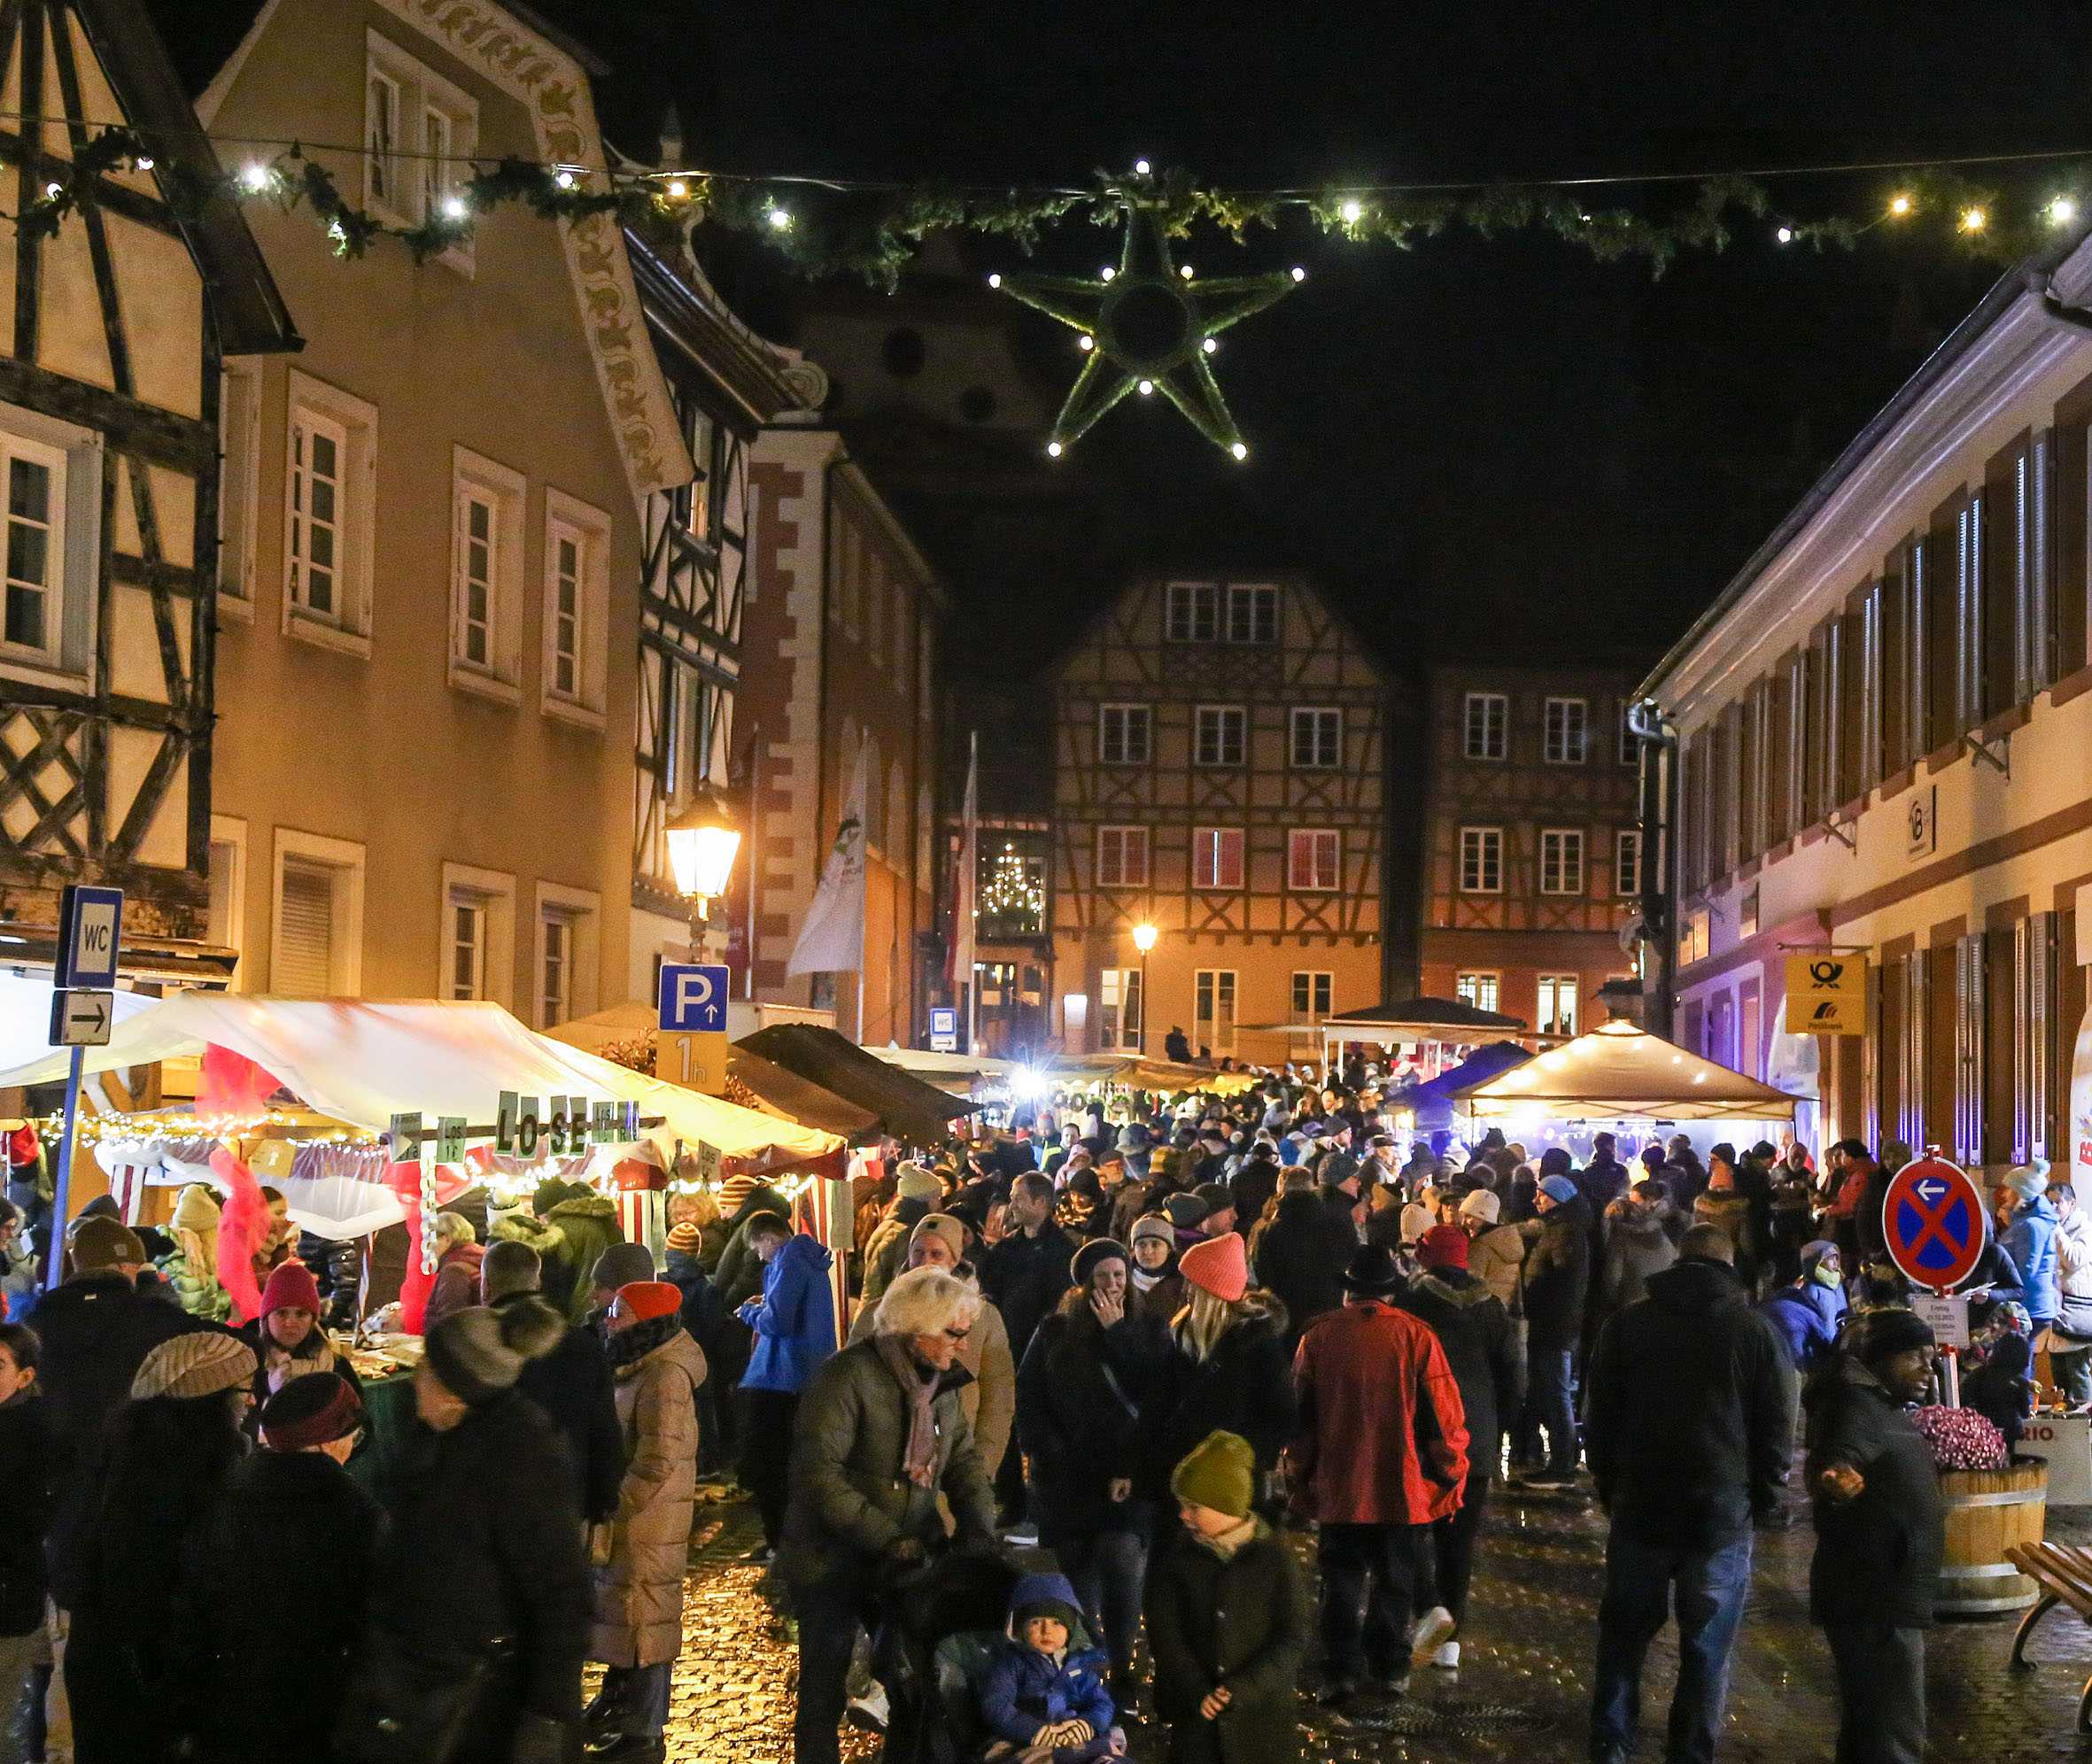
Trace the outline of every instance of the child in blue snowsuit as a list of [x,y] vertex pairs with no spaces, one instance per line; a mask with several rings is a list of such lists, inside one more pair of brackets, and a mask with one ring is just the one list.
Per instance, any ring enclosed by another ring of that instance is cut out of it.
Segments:
[[1033,1574],[1019,1580],[1011,1595],[1007,1638],[998,1648],[980,1690],[980,1716],[994,1737],[985,1757],[993,1760],[1026,1760],[1027,1764],[1088,1764],[1124,1749],[1113,1728],[1114,1707],[1105,1684],[1106,1657],[1101,1650],[1070,1651],[1069,1644],[1081,1615],[1071,1583],[1060,1574]]

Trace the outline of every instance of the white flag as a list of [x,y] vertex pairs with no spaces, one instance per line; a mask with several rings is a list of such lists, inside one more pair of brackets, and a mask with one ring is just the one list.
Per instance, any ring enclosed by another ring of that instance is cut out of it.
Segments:
[[868,744],[861,743],[838,832],[799,937],[787,963],[787,975],[858,971],[863,964],[865,905],[867,760]]

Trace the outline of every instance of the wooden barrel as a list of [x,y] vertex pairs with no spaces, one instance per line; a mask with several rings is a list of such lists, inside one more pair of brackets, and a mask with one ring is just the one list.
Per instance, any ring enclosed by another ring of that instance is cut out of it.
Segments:
[[1944,1557],[1934,1608],[1940,1616],[1988,1616],[2019,1611],[2032,1605],[2039,1595],[2037,1586],[2004,1559],[2007,1548],[2043,1539],[2048,1466],[2045,1460],[2022,1458],[2002,1471],[1943,1471],[1939,1474],[1945,1513]]

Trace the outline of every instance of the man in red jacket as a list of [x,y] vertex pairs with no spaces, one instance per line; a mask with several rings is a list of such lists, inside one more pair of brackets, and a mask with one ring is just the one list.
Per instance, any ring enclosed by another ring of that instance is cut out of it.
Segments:
[[1357,1250],[1342,1277],[1345,1303],[1313,1323],[1299,1342],[1295,1366],[1299,1427],[1283,1458],[1295,1511],[1319,1524],[1319,1563],[1324,1578],[1321,1624],[1329,1679],[1320,1701],[1336,1707],[1354,1698],[1368,1670],[1377,1690],[1394,1696],[1406,1691],[1411,1656],[1412,1586],[1422,1529],[1459,1510],[1468,1474],[1468,1433],[1461,1398],[1442,1346],[1429,1327],[1386,1302],[1403,1282],[1393,1253],[1382,1244]]

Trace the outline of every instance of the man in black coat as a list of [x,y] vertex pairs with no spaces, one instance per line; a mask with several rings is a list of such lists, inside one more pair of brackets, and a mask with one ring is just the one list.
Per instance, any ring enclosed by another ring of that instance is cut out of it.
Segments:
[[1029,1174],[1014,1182],[1007,1211],[1011,1232],[989,1250],[980,1273],[983,1294],[997,1307],[1008,1333],[1012,1359],[1019,1365],[1040,1322],[1051,1312],[1071,1284],[1070,1266],[1077,1244],[1051,1221],[1055,1191],[1043,1175]]
[[1258,1235],[1254,1254],[1257,1284],[1271,1291],[1283,1304],[1288,1317],[1286,1341],[1289,1354],[1310,1322],[1338,1307],[1344,1297],[1340,1277],[1358,1245],[1357,1234],[1347,1215],[1339,1215],[1326,1205],[1306,1171],[1287,1174],[1276,1213]]
[[1542,1177],[1533,1200],[1538,1218],[1522,1228],[1534,1239],[1524,1263],[1524,1308],[1528,1328],[1529,1386],[1524,1429],[1528,1447],[1537,1451],[1537,1432],[1545,1427],[1548,1448],[1546,1464],[1528,1482],[1536,1487],[1562,1487],[1575,1479],[1579,1456],[1577,1424],[1576,1356],[1582,1335],[1591,1269],[1591,1213],[1570,1176],[1559,1171]]
[[1245,1236],[1252,1232],[1262,1217],[1264,1205],[1276,1194],[1281,1172],[1275,1150],[1259,1143],[1244,1158],[1228,1182],[1236,1213],[1236,1229]]
[[[616,1409],[614,1377],[602,1344],[594,1332],[569,1326],[555,1348],[525,1363],[516,1382],[518,1391],[537,1404],[556,1427],[572,1460],[585,1518],[604,1523],[616,1515],[626,1463],[623,1435]],[[479,1273],[484,1303],[499,1313],[525,1299],[539,1297],[542,1270],[538,1253],[527,1243],[503,1240],[489,1245]]]
[[1600,1500],[1611,1517],[1594,1687],[1590,1754],[1596,1764],[1625,1764],[1636,1740],[1642,1662],[1676,1596],[1680,1667],[1670,1716],[1670,1758],[1698,1764],[1713,1759],[1727,1690],[1729,1662],[1750,1585],[1753,1520],[1770,1515],[1788,1473],[1795,1372],[1772,1327],[1753,1308],[1732,1266],[1732,1245],[1720,1227],[1703,1224],[1685,1233],[1677,1265],[1649,1277],[1646,1297],[1615,1316],[1600,1333],[1591,1371],[1587,1421],[1591,1462]]

